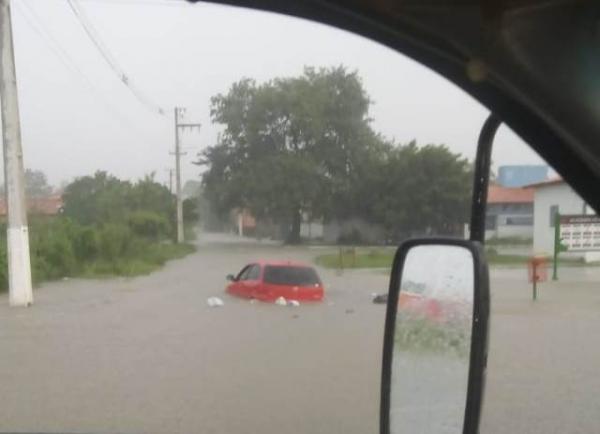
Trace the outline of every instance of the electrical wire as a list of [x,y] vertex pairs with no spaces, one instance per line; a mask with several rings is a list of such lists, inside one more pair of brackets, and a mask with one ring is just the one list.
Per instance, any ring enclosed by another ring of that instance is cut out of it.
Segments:
[[129,89],[138,100],[142,104],[151,110],[161,115],[166,116],[165,110],[150,101],[134,84],[130,78],[120,66],[100,38],[98,33],[93,26],[76,0],[67,0],[68,4],[90,39],[94,44],[102,56],[121,82]]
[[132,125],[130,121],[126,118],[107,100],[103,94],[77,65],[46,27],[42,20],[28,2],[28,0],[24,0],[15,3],[19,12],[27,24],[44,42],[48,48],[64,66],[68,70],[77,75],[89,90],[94,93],[112,116],[122,124],[127,126],[138,135],[140,131]]

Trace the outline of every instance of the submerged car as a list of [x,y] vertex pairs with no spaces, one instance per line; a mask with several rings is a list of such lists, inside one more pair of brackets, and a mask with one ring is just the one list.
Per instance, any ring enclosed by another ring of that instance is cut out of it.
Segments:
[[246,265],[236,276],[228,275],[227,279],[231,282],[225,290],[230,294],[246,298],[251,298],[269,302],[273,302],[281,297],[287,300],[304,301],[321,301],[324,296],[324,287],[315,269],[311,266],[296,262],[283,261],[260,261]]

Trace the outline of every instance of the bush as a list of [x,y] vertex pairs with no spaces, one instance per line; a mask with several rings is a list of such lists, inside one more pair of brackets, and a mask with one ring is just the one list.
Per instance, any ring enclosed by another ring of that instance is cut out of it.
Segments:
[[32,275],[34,282],[42,280],[55,279],[62,277],[76,274],[77,270],[77,259],[75,255],[72,242],[73,228],[70,222],[67,220],[58,219],[53,221],[36,223],[32,228],[30,235],[30,250],[32,266]]
[[131,232],[127,226],[120,224],[106,224],[100,228],[98,233],[99,245],[99,256],[103,259],[110,261],[115,261],[127,254],[132,240]]
[[142,237],[153,240],[158,240],[167,237],[169,233],[169,224],[167,219],[156,213],[148,211],[137,211],[130,214],[127,219],[127,223],[133,234]]

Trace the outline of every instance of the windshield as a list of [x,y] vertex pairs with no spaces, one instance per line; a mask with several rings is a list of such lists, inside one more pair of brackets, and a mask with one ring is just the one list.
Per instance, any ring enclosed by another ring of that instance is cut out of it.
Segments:
[[[392,264],[399,245],[412,237],[468,238],[476,145],[481,126],[490,112],[440,76],[393,50],[345,31],[301,19],[203,2],[160,0],[0,0],[11,7],[15,81],[7,75],[0,88],[4,125],[0,214],[0,432],[189,433],[378,433],[383,334]],[[597,345],[590,343],[600,326],[599,254],[588,249],[598,245],[596,224],[572,216],[594,213],[509,127],[502,126],[497,133],[488,203],[485,254],[490,266],[492,305],[486,396],[482,425],[486,434],[569,432],[596,432],[600,419]],[[450,390],[462,390],[463,376],[447,381],[444,368],[467,364],[470,333],[445,328],[471,311],[472,293],[461,294],[462,305],[448,290],[453,273],[472,268],[422,255],[402,284],[402,302],[419,317],[399,335],[418,352],[427,352],[448,337],[455,354],[439,354],[424,377],[411,370],[410,387],[419,391],[407,413],[436,417],[432,397],[457,398]],[[546,275],[534,302],[528,266],[533,255],[543,256]],[[10,56],[3,52],[0,68],[10,76]]]
[[302,286],[312,286],[321,284],[319,278],[316,272],[313,268],[305,267],[283,266],[266,266],[264,270],[264,275],[263,279],[265,283],[279,285]]

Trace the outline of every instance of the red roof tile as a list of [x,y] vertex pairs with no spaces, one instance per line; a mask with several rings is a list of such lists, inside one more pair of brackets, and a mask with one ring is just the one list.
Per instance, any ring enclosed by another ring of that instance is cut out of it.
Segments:
[[[32,198],[27,199],[27,208],[28,214],[37,215],[58,215],[63,206],[62,196],[48,196],[50,197]],[[6,204],[4,199],[0,199],[0,215],[5,216],[7,212]]]
[[496,185],[490,185],[488,189],[488,203],[533,203],[534,199],[534,188],[509,188]]

